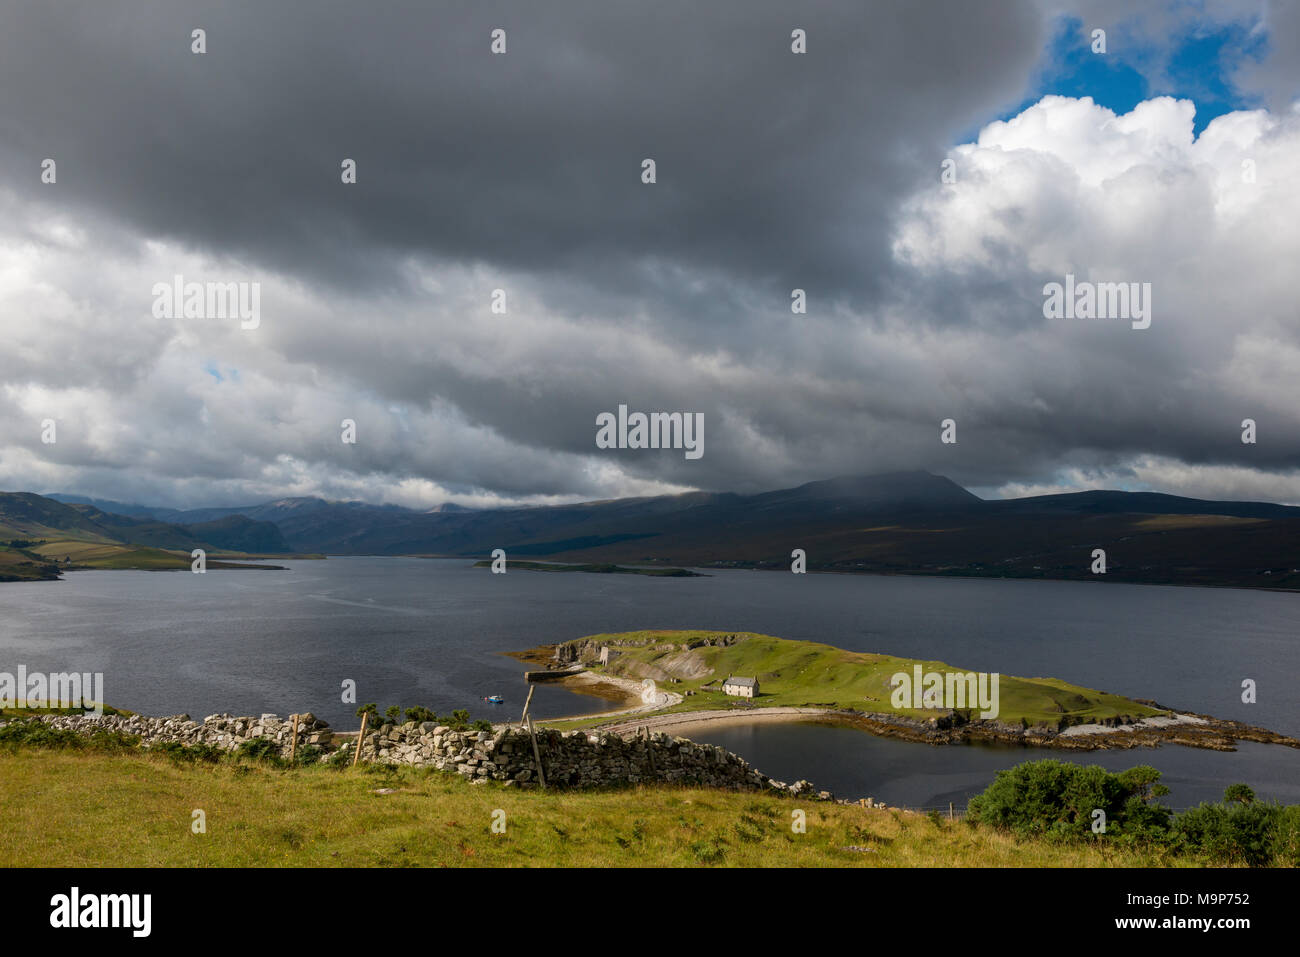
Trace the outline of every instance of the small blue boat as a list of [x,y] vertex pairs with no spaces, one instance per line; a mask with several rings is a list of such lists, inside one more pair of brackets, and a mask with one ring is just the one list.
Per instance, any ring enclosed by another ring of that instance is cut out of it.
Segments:
[[504,702],[503,696],[498,695],[490,695],[492,696],[487,696],[482,700],[495,704],[500,704]]

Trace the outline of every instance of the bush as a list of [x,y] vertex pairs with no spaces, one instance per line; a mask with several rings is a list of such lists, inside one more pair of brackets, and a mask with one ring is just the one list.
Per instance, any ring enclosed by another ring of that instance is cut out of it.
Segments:
[[1029,762],[999,773],[993,783],[981,794],[971,800],[967,814],[971,820],[1026,836],[1040,834],[1063,840],[1091,837],[1094,810],[1104,811],[1107,837],[1125,836],[1128,840],[1163,838],[1171,816],[1169,809],[1153,802],[1169,790],[1158,783],[1160,772],[1146,765],[1115,775],[1096,765],[1083,767],[1055,760]]
[[388,707],[381,718],[377,704],[369,703],[358,708],[356,713],[358,718],[369,713],[368,728],[376,729],[384,723],[400,724],[403,720],[422,723],[427,721],[446,726],[456,731],[491,731],[492,727],[491,722],[485,719],[471,720],[470,713],[467,709],[454,710],[450,715],[439,715],[431,709],[421,706],[407,707],[404,712],[396,705]]
[[310,744],[297,747],[294,763],[298,765],[307,765],[321,762],[319,761],[326,752],[320,746]]
[[165,742],[151,746],[149,752],[159,754],[180,762],[193,763],[199,762],[216,763],[220,761],[224,754],[222,750],[214,746],[202,743],[189,746],[182,745],[176,742]]
[[1271,864],[1275,866],[1300,867],[1300,806],[1292,805],[1283,807],[1277,815],[1271,842],[1272,856]]
[[439,720],[438,715],[432,710],[422,706],[417,706],[405,709],[405,716],[408,721],[412,721],[417,723],[432,722],[437,723]]
[[1231,785],[1225,790],[1224,801],[1229,803],[1234,802],[1245,804],[1249,804],[1253,802],[1255,796],[1253,790],[1245,784],[1237,783]]
[[280,757],[276,743],[263,737],[242,742],[234,751],[233,754],[236,760],[247,758],[254,761],[262,761],[278,765],[286,763]]
[[1174,831],[1182,847],[1205,852],[1221,862],[1243,863],[1251,867],[1268,866],[1276,851],[1280,856],[1295,847],[1298,807],[1284,808],[1279,804],[1253,801],[1246,803],[1241,800],[1241,785],[1234,785],[1225,792],[1224,801],[1218,804],[1202,804],[1183,813],[1175,819]]
[[1146,842],[1178,852],[1204,855],[1216,864],[1243,864],[1251,867],[1300,865],[1300,807],[1257,801],[1251,788],[1241,783],[1229,786],[1221,803],[1203,804],[1177,815],[1153,800],[1169,792],[1159,782],[1160,773],[1147,765],[1112,774],[1097,766],[1080,767],[1053,760],[1028,762],[1000,773],[987,790],[970,801],[967,818],[970,823],[989,825],[1024,835],[1042,835],[1059,840],[1078,840],[1090,835],[1093,808],[1106,811],[1105,839],[1128,843]]
[[724,859],[727,846],[727,840],[719,835],[710,838],[693,842],[690,847],[698,863],[706,864],[720,863]]

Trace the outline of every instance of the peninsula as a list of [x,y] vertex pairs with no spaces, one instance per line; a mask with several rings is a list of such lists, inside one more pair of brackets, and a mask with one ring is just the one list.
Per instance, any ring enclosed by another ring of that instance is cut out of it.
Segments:
[[[1080,750],[1150,746],[1171,743],[1216,750],[1234,750],[1238,739],[1300,747],[1300,741],[1262,728],[1071,684],[1056,678],[981,675],[940,662],[848,651],[825,644],[758,634],[686,630],[598,634],[538,649],[518,657],[534,662],[543,661],[574,689],[607,693],[621,688],[634,707],[609,713],[546,723],[569,728],[587,727],[622,733],[645,729],[689,735],[690,729],[705,723],[792,720],[846,724],[881,735],[934,744],[986,741]],[[751,698],[728,694],[723,685],[734,675],[756,681],[757,693]],[[910,680],[918,675],[940,692],[922,699]],[[942,696],[953,687],[972,691],[969,699],[953,701]],[[976,698],[975,690],[997,696],[993,708]]]

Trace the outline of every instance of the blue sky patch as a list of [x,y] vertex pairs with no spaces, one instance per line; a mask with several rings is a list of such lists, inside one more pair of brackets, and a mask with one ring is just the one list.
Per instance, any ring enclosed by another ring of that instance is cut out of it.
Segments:
[[[994,119],[1008,120],[1049,94],[1079,98],[1087,96],[1119,115],[1130,111],[1141,101],[1163,95],[1192,100],[1197,105],[1193,131],[1198,136],[1215,117],[1235,110],[1261,107],[1259,99],[1242,95],[1232,84],[1232,75],[1245,60],[1261,60],[1267,51],[1268,37],[1241,23],[1191,27],[1156,44],[1120,28],[1107,29],[1107,53],[1092,53],[1091,31],[1079,18],[1063,18],[1056,23],[1053,35],[1021,101]],[[963,133],[957,142],[973,142],[981,125]]]

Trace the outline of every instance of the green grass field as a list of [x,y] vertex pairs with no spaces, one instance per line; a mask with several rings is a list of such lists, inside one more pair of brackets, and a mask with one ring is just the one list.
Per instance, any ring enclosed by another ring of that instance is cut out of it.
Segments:
[[[36,546],[32,551],[69,569],[172,570],[189,570],[193,559],[189,551],[163,549],[144,546],[89,542],[66,539],[59,539]],[[250,559],[263,559],[270,556],[247,556],[242,553],[225,551],[207,553],[207,568],[214,569],[237,567],[258,567],[244,564]],[[235,567],[220,560],[227,559],[241,562]],[[63,564],[69,558],[71,564]]]
[[[650,677],[661,683],[675,677],[679,681],[662,685],[664,690],[695,693],[667,712],[734,708],[737,699],[704,687],[731,675],[757,677],[761,686],[756,706],[812,706],[904,715],[923,719],[935,716],[935,710],[894,707],[891,701],[891,677],[898,672],[911,673],[918,662],[925,672],[967,671],[938,661],[924,661],[880,654],[850,652],[829,645],[740,632],[744,639],[725,647],[696,644],[701,641],[730,633],[699,631],[640,631],[589,636],[577,641],[607,643],[617,654],[607,669],[592,667],[593,672],[633,678]],[[1139,718],[1166,713],[1121,696],[1077,686],[1056,678],[1023,678],[1002,674],[999,680],[999,721],[1014,725],[1022,723],[1053,728],[1121,716]],[[588,726],[602,722],[598,719],[580,722]],[[685,652],[681,644],[696,645]]]
[[109,543],[101,543],[64,539],[56,539],[35,547],[35,552],[53,561],[63,564],[67,558],[71,560],[70,567],[108,569],[126,569],[159,570],[189,568],[191,560],[187,552],[171,551],[156,548]]
[[[277,769],[255,764],[188,764],[148,753],[12,749],[0,753],[0,866],[587,866],[810,866],[1075,867],[1196,865],[1198,860],[1159,851],[1019,839],[990,829],[913,813],[701,789],[650,787],[614,792],[544,792],[469,785],[454,774],[416,769]],[[806,813],[806,834],[792,833],[794,810]],[[206,834],[192,833],[193,811],[205,812]],[[505,834],[492,833],[493,813],[504,810]]]
[[0,581],[30,581],[51,579],[55,573],[51,566],[33,552],[10,548],[0,544]]

